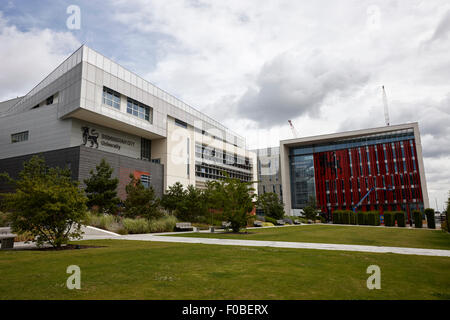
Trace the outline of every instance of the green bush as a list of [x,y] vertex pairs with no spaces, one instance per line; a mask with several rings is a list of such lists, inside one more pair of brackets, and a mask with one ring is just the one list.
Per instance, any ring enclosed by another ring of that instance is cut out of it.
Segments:
[[332,214],[333,224],[341,224],[341,211],[339,210],[336,210],[335,212],[334,210]]
[[276,223],[277,219],[267,216],[264,216],[264,218],[265,222],[269,222],[275,225],[276,225]]
[[397,221],[397,226],[400,227],[405,227],[406,225],[406,216],[404,211],[396,211],[395,214],[395,218]]
[[113,231],[113,226],[117,224],[118,222],[118,218],[112,215],[108,214],[98,214],[90,212],[88,212],[86,216],[86,224],[99,228],[106,230]]
[[341,216],[342,224],[350,224],[350,215],[348,211],[342,211]]
[[357,212],[357,224],[360,225],[364,225],[368,224],[366,222],[366,216],[365,212],[361,211],[359,212]]
[[376,226],[380,225],[380,221],[379,212],[377,211],[369,211],[365,213],[366,217],[366,224],[369,225]]
[[384,225],[387,227],[395,226],[395,216],[394,212],[390,211],[385,211],[384,214]]
[[152,233],[163,232],[169,232],[173,231],[176,225],[177,219],[173,216],[165,216],[159,219],[149,220],[142,218],[137,219],[125,218],[122,221],[123,227],[127,233],[132,234]]
[[414,224],[415,228],[422,228],[422,212],[417,210],[414,210],[413,212],[413,216]]
[[435,223],[435,213],[434,209],[430,208],[426,208],[424,212],[426,216],[427,223],[427,227],[431,229],[435,229],[436,228]]

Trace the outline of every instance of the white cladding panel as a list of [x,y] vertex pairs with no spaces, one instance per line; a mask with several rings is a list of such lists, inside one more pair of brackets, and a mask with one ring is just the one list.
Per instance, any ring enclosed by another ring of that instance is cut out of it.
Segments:
[[[62,120],[57,118],[56,104],[53,105],[43,106],[32,110],[4,117],[0,117],[0,158],[5,158],[65,148],[70,146],[71,119]],[[20,133],[28,130],[28,141],[24,141],[15,143],[11,143],[11,134]]]

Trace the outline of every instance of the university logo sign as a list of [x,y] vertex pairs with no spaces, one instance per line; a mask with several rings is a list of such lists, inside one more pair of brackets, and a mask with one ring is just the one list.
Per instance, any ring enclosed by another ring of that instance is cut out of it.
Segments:
[[86,126],[81,128],[82,132],[82,139],[83,145],[86,145],[89,141],[90,143],[90,147],[93,147],[98,148],[98,139],[99,133],[94,129],[90,129],[90,128]]
[[130,140],[108,134],[102,133],[100,134],[96,129],[86,126],[81,127],[82,135],[82,144],[86,146],[88,142],[91,143],[87,146],[98,148],[100,144],[105,147],[113,148],[120,151],[122,145],[133,147],[135,146],[135,141]]

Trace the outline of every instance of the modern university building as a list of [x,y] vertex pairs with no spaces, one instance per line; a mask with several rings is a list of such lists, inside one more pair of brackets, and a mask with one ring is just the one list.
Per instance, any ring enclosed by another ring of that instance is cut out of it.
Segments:
[[[83,45],[53,71],[26,95],[0,103],[0,172],[7,172],[15,178],[23,166],[23,162],[35,154],[42,154],[50,166],[70,167],[73,179],[81,181],[89,176],[89,172],[104,158],[111,164],[119,181],[118,195],[125,198],[125,186],[129,181],[130,172],[141,179],[144,185],[153,186],[158,196],[176,182],[203,187],[208,180],[222,178],[225,171],[229,176],[245,181],[254,181],[256,176],[256,154],[245,149],[245,139],[232,132],[218,122],[212,119],[88,47]],[[9,186],[0,183],[0,192],[8,190]]]
[[428,208],[429,205],[418,123],[410,123],[376,128],[286,140],[280,142],[280,168],[285,212],[296,215],[307,205],[310,197],[314,197],[322,212],[331,213],[335,210],[342,209],[352,210],[369,191],[374,188],[357,209],[362,211],[377,210],[381,212],[389,210],[403,210],[409,214],[411,210]]

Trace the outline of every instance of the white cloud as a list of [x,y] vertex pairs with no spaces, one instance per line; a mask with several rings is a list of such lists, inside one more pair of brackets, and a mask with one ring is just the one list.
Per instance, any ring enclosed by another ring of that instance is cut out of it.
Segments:
[[16,26],[12,25],[4,18],[0,12],[0,90],[0,101],[5,100],[26,94],[65,59],[72,52],[81,44],[77,40],[70,32],[56,32],[49,29],[33,29],[25,31],[19,30]]

